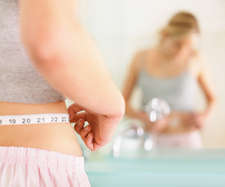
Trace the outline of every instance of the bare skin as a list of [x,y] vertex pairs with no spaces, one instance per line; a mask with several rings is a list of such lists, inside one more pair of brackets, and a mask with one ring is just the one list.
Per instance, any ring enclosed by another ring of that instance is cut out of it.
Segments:
[[[130,116],[141,120],[145,123],[147,131],[156,131],[162,133],[182,133],[191,132],[200,129],[204,126],[211,115],[213,111],[215,103],[215,96],[211,81],[210,74],[207,66],[205,62],[205,58],[198,52],[196,50],[192,50],[192,46],[196,39],[196,35],[188,35],[190,36],[179,37],[165,36],[164,42],[154,48],[147,49],[139,52],[134,57],[127,75],[124,88],[123,93],[126,103],[126,114]],[[141,68],[144,68],[150,75],[158,79],[164,79],[178,76],[186,69],[197,81],[202,88],[207,100],[207,108],[203,111],[199,113],[186,113],[178,111],[172,111],[170,115],[166,118],[159,121],[155,123],[150,122],[148,116],[142,111],[138,111],[132,108],[129,102],[130,101],[130,97],[135,86]],[[179,119],[179,125],[175,126],[170,126],[169,123],[174,119]],[[141,67],[141,59],[144,54],[146,63],[143,67]],[[184,63],[188,61],[188,64]]]
[[[70,154],[76,156],[82,156],[81,150],[77,141],[74,129],[70,123],[53,123],[49,124],[43,124],[21,125],[0,125],[0,146],[17,146],[38,148],[61,152],[63,153]],[[15,115],[32,114],[55,113],[68,113],[64,100],[59,102],[43,104],[30,104],[16,103],[0,102],[0,115]]]

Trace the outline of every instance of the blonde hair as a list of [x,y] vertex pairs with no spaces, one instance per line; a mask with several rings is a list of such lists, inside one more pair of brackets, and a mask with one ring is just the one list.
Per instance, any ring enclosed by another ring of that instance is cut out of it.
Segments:
[[195,33],[200,34],[200,30],[198,22],[195,16],[192,14],[188,12],[180,12],[176,14],[169,20],[169,21],[165,28],[162,31],[162,33],[166,33],[170,35],[179,35]]

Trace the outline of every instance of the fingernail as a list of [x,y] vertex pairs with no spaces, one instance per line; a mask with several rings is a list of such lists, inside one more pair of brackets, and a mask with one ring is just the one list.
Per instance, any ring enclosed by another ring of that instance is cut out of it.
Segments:
[[84,129],[86,132],[88,130],[88,126],[87,125]]

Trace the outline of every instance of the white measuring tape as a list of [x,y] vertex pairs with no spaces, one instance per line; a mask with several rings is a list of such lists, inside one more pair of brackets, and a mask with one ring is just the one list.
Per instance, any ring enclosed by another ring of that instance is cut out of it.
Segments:
[[52,123],[63,123],[70,122],[69,118],[69,114],[61,113],[54,113],[50,114],[37,114],[19,115],[4,115],[0,116],[0,125],[18,125],[35,124]]

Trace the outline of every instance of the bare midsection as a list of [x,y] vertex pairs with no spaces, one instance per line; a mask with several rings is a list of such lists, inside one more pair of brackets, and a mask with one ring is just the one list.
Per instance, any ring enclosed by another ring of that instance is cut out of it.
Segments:
[[182,124],[179,124],[175,126],[173,126],[171,125],[166,128],[165,131],[164,131],[161,133],[168,134],[175,134],[179,133],[180,134],[185,133],[189,133],[197,130],[197,128],[193,126],[188,126],[184,124],[180,123]]
[[[0,146],[11,146],[30,147],[62,152],[63,153],[70,154],[76,156],[82,156],[81,150],[78,143],[75,133],[74,129],[70,123],[47,123],[45,124],[41,124],[19,125],[0,125]],[[16,115],[33,114],[56,113],[68,113],[64,100],[59,102],[42,104],[32,104],[16,103],[0,102],[0,115]]]

